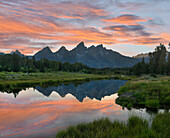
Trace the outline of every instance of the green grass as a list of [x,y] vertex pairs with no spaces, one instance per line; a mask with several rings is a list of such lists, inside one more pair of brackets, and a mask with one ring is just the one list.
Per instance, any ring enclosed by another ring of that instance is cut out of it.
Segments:
[[65,130],[58,132],[56,137],[59,138],[104,138],[102,137],[111,138],[118,138],[116,137],[122,138],[126,137],[127,138],[152,138],[168,138],[170,135],[170,113],[164,113],[162,114],[157,114],[153,120],[151,127],[149,127],[148,123],[149,122],[144,119],[140,117],[134,116],[130,117],[127,122],[122,122],[116,121],[112,122],[108,119],[102,119],[95,121],[91,123],[86,123],[80,124],[76,126],[71,126],[69,127]]
[[88,74],[82,73],[76,72],[78,73],[64,72],[59,72],[41,73],[31,73],[28,75],[27,73],[17,72],[19,73],[13,72],[0,72],[0,91],[8,90],[9,91],[23,87],[22,88],[32,87],[37,85],[46,86],[53,85],[57,85],[63,83],[67,84],[68,83],[80,83],[89,81],[94,80],[108,79],[112,79],[117,78],[115,79],[129,80],[133,77],[131,76],[113,75],[104,75]]
[[135,79],[128,82],[123,86],[119,89],[118,94],[119,96],[117,100],[116,98],[116,103],[121,105],[124,107],[129,107],[127,108],[136,107],[144,107],[152,109],[165,108],[170,108],[170,77],[166,76],[167,77],[159,77],[155,79],[153,78],[147,78],[149,77]]
[[28,76],[27,73],[23,73],[5,72],[0,72],[0,90],[11,89],[15,89],[21,87],[30,87],[38,85],[44,86],[49,85],[56,85],[56,84],[76,82],[78,83],[80,82],[84,82],[92,80],[108,79],[109,77],[105,75],[96,75],[92,74],[76,73],[62,72],[44,73],[30,73]]

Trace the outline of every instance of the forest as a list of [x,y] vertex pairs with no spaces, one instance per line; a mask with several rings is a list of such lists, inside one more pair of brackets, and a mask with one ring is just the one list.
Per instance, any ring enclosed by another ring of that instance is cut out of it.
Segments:
[[34,57],[31,59],[30,59],[27,57],[21,57],[14,53],[12,54],[0,55],[0,71],[4,71],[11,72],[11,71],[16,72],[22,72],[26,73],[26,72],[30,73],[35,72],[44,72],[59,71],[74,72],[78,72],[84,69],[89,69],[89,67],[80,63],[71,64],[67,62],[63,63],[55,61],[50,61],[46,59],[37,60],[36,61]]
[[138,63],[131,68],[129,70],[131,75],[132,74],[136,75],[145,74],[155,74],[170,75],[170,52],[168,52],[164,44],[160,44],[160,45],[156,47],[154,52],[150,52],[149,55],[149,63],[145,63],[144,57],[141,62]]

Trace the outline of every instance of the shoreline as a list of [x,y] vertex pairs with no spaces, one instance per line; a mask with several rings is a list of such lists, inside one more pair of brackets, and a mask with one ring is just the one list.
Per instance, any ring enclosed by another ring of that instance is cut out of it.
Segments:
[[[4,79],[1,79],[2,77],[0,79],[0,91],[11,90],[23,87],[24,88],[33,87],[38,85],[46,87],[46,86],[59,85],[63,83],[66,84],[75,83],[75,84],[87,82],[95,80],[111,79],[124,80],[131,80],[131,76],[113,75],[97,75],[93,74],[75,73],[62,72],[44,73],[46,74],[38,73],[33,73],[29,75],[26,75],[26,73],[20,73],[2,72],[6,75],[4,75]],[[11,79],[6,79],[10,77],[9,76],[15,77]],[[0,75],[2,74],[1,72]],[[18,77],[17,79],[15,78]]]

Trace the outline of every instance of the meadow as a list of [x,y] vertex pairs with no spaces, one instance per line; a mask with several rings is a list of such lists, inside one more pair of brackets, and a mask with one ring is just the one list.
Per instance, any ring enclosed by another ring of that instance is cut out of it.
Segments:
[[18,88],[31,87],[39,85],[41,86],[45,86],[62,84],[62,83],[66,84],[75,83],[73,84],[87,82],[93,80],[111,79],[130,80],[133,78],[135,78],[134,76],[118,75],[106,75],[92,74],[88,74],[80,72],[64,72],[60,71],[58,72],[53,72],[35,73],[29,73],[29,74],[21,72],[0,72],[0,90],[2,91],[7,89],[11,89],[12,90]]
[[19,72],[18,73],[14,72],[1,72],[0,75],[0,90],[11,89],[12,89],[20,87],[32,87],[38,85],[44,86],[51,85],[62,84],[60,83],[82,82],[93,80],[103,79],[107,79],[109,77],[105,75],[99,75],[89,74],[79,73],[61,72],[42,73],[30,73],[30,74]]

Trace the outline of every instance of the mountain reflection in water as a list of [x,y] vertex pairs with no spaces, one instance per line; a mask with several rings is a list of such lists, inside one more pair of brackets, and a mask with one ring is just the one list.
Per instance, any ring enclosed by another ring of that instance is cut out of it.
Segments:
[[[141,115],[149,119],[150,115],[144,110],[133,109],[131,110],[124,109],[120,106],[115,103],[115,99],[118,97],[116,93],[119,87],[123,85],[127,81],[115,80],[101,80],[99,81],[92,81],[77,85],[72,84],[66,85],[63,84],[59,86],[52,86],[44,88],[38,86],[33,88],[29,88],[24,90],[20,89],[11,90],[0,92],[0,137],[10,137],[15,138],[22,137],[26,138],[35,137],[50,137],[55,138],[57,132],[71,125],[75,125],[86,122],[91,122],[95,120],[100,118],[107,117],[113,121],[114,120],[126,121],[131,114]],[[15,99],[14,94],[16,97]]]
[[50,96],[53,91],[57,92],[61,97],[65,97],[67,94],[71,94],[75,97],[81,102],[83,102],[83,99],[87,97],[90,97],[88,98],[92,99],[96,98],[94,99],[100,100],[106,96],[109,96],[117,92],[120,86],[124,85],[126,81],[120,80],[102,80],[98,81],[93,81],[81,84],[77,86],[76,86],[73,84],[66,85],[64,84],[61,85],[56,87],[57,86],[46,87],[48,88],[43,88],[39,86],[36,86],[35,89],[44,95],[48,97]]

